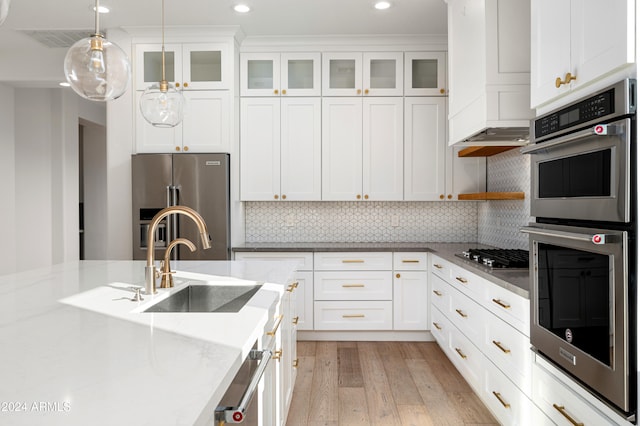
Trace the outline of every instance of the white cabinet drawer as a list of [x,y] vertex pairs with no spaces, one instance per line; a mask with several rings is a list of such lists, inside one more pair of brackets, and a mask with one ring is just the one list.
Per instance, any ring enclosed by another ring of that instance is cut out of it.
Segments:
[[413,270],[427,270],[427,253],[409,252],[393,252],[393,269],[399,271],[406,270],[404,271]]
[[453,325],[450,323],[445,314],[443,314],[435,305],[431,305],[431,317],[430,330],[432,334],[440,346],[440,347],[445,349],[449,347],[449,336],[452,331]]
[[484,321],[484,346],[482,349],[486,356],[508,376],[528,397],[531,392],[531,373],[532,353],[530,349],[530,345],[529,338],[501,320],[487,313],[487,317],[493,317]]
[[479,305],[462,293],[452,288],[451,293],[450,310],[449,317],[453,324],[475,344],[480,347],[483,341],[483,326],[487,312]]
[[455,265],[451,265],[451,275],[449,281],[454,287],[473,298],[477,298],[478,296],[482,296],[485,284],[485,280],[482,278],[466,270]]
[[316,252],[314,255],[314,267],[315,271],[326,270],[392,270],[392,252]]
[[534,363],[532,369],[533,369],[532,382],[533,386],[532,393],[532,399],[537,406],[553,421],[559,425],[570,424],[569,417],[576,423],[573,424],[597,425],[626,424],[621,421],[615,422],[606,416],[559,381],[538,364]]
[[485,358],[481,351],[468,339],[462,333],[456,332],[450,333],[449,357],[450,359],[470,385],[479,393],[482,391],[482,388],[485,365]]
[[392,330],[392,301],[316,301],[314,307],[314,324],[316,330]]
[[392,273],[389,271],[323,271],[314,273],[314,296],[315,300],[391,300],[393,288],[392,285]]
[[484,287],[483,301],[488,310],[492,312],[510,324],[526,336],[530,335],[530,304],[529,300],[490,282],[486,281]]
[[451,273],[451,264],[448,262],[435,255],[430,255],[430,265],[429,267],[432,273],[439,276],[447,281],[450,279]]
[[298,262],[297,270],[313,271],[313,252],[235,252],[235,260],[251,260],[268,261],[272,260],[283,261],[293,261]]
[[439,308],[442,312],[449,313],[450,309],[450,294],[453,290],[450,285],[438,276],[432,274],[431,279],[431,290],[430,299],[432,304]]

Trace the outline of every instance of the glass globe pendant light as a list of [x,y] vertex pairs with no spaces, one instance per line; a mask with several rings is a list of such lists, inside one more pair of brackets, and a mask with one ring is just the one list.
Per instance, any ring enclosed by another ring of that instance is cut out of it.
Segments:
[[184,110],[184,96],[170,83],[166,82],[165,69],[164,21],[164,0],[162,0],[162,53],[161,51],[162,72],[161,81],[147,88],[141,97],[140,102],[140,109],[143,116],[149,123],[156,127],[163,127],[167,128],[174,127],[182,121]]
[[108,101],[116,99],[125,93],[131,74],[130,64],[126,54],[119,46],[108,41],[99,31],[99,0],[95,0],[95,33],[73,44],[66,54],[64,62],[64,72],[67,80],[75,92],[84,98],[96,101]]

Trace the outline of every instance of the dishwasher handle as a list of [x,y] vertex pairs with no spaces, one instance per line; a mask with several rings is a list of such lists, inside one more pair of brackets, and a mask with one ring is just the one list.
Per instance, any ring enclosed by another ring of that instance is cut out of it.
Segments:
[[246,410],[251,402],[264,373],[268,365],[272,358],[273,351],[269,349],[259,350],[250,350],[249,358],[253,360],[260,360],[258,367],[254,373],[248,386],[245,390],[237,407],[230,407],[220,406],[215,409],[215,420],[221,425],[228,423],[242,423],[244,420],[244,414]]

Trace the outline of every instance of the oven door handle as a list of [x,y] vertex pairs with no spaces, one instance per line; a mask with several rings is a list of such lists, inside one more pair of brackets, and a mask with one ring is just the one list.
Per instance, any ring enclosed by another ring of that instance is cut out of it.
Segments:
[[528,154],[554,147],[564,144],[576,142],[581,139],[596,134],[593,129],[593,127],[559,138],[547,142],[536,144],[531,145],[523,147],[520,151],[523,154]]
[[594,234],[589,234],[575,233],[563,231],[548,230],[530,226],[528,227],[522,227],[519,231],[528,234],[551,237],[558,237],[578,241],[591,243],[599,245],[619,242],[619,236],[611,234],[604,234],[600,233]]
[[232,407],[220,406],[215,409],[215,420],[221,424],[228,423],[242,423],[244,420],[244,413],[250,404],[267,367],[272,358],[273,352],[271,349],[265,349],[263,350],[250,350],[249,358],[253,360],[261,359],[259,365],[254,373],[248,386],[244,392],[237,407]]

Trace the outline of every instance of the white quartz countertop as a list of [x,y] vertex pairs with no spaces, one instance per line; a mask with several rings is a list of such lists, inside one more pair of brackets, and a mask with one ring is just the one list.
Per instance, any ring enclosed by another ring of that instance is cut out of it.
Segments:
[[25,425],[184,425],[211,424],[214,410],[253,343],[262,335],[264,326],[274,311],[286,283],[291,279],[296,264],[288,262],[172,262],[172,269],[185,272],[175,278],[177,287],[192,278],[218,280],[226,284],[240,283],[244,280],[264,282],[263,286],[238,313],[150,313],[138,312],[166,295],[167,289],[152,297],[144,295],[145,301],[131,302],[131,286],[144,286],[144,261],[80,261],[17,274],[0,276],[0,359],[0,424]]

